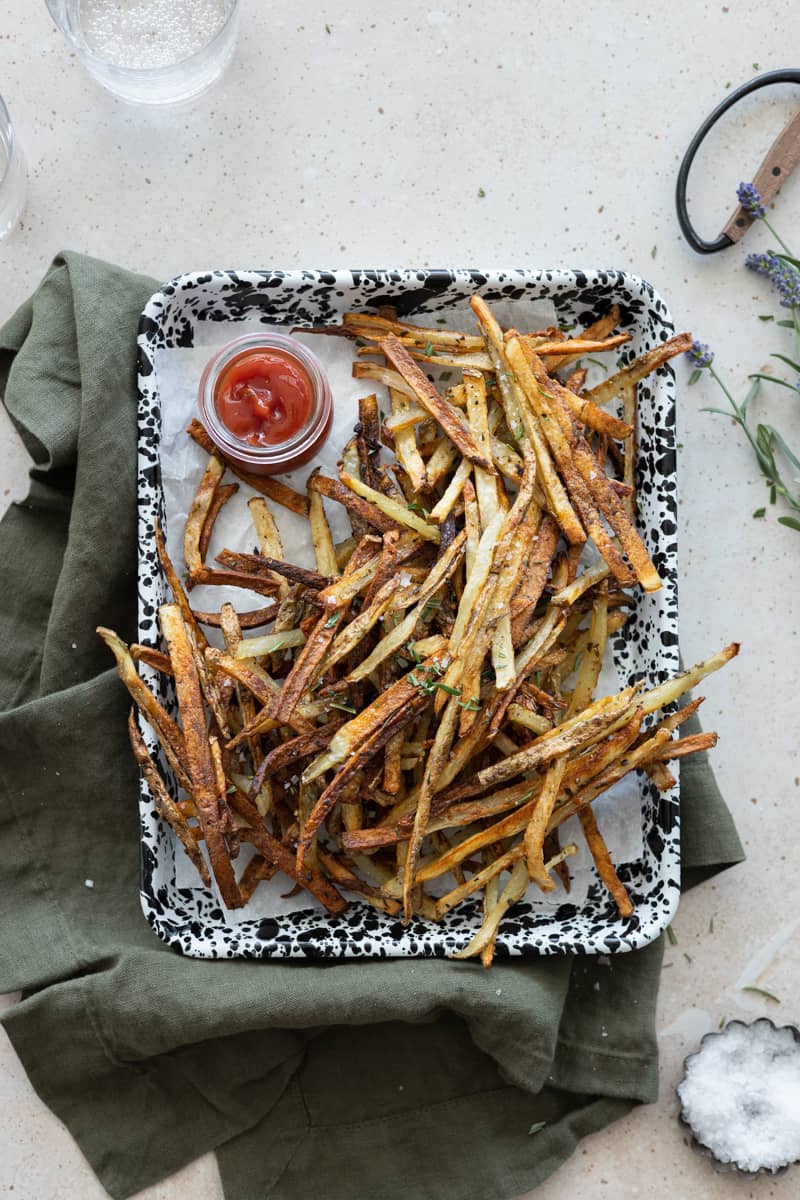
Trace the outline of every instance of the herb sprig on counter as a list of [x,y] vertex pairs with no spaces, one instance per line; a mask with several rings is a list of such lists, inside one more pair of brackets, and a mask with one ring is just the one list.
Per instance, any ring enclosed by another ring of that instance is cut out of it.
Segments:
[[[703,410],[733,418],[749,442],[769,491],[770,504],[776,504],[779,497],[795,513],[800,514],[800,460],[774,425],[751,421],[749,408],[759,391],[762,382],[775,384],[800,396],[800,261],[769,223],[760,194],[752,183],[741,183],[737,191],[739,202],[748,214],[756,220],[762,220],[783,250],[747,255],[746,266],[769,281],[779,296],[781,306],[789,311],[791,317],[777,321],[777,325],[793,332],[795,357],[776,352],[771,355],[795,373],[794,382],[757,371],[750,375],[751,384],[743,400],[739,404],[715,369],[713,353],[705,343],[694,341],[686,356],[694,368],[689,379],[690,384],[696,383],[704,371],[708,371],[720,388],[731,409],[709,408]],[[780,515],[778,522],[800,533],[800,517],[791,515]],[[766,507],[755,509],[753,517],[762,518],[766,515]],[[758,315],[761,321],[773,320],[770,315]]]

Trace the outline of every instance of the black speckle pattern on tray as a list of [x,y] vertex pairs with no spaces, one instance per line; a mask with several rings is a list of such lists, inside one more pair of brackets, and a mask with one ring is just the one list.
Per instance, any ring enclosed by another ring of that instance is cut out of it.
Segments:
[[[622,310],[621,327],[633,334],[623,353],[625,362],[669,338],[674,331],[669,311],[650,283],[616,270],[397,270],[214,271],[188,273],[167,283],[151,298],[142,315],[138,339],[139,413],[138,438],[138,553],[139,642],[158,645],[157,608],[168,599],[155,548],[154,521],[165,517],[160,472],[161,410],[170,397],[159,392],[158,351],[194,347],[197,328],[206,323],[226,325],[219,342],[236,335],[235,322],[245,320],[290,327],[338,322],[345,311],[395,304],[402,318],[434,321],[456,305],[462,312],[472,293],[520,308],[519,325],[523,329],[525,305],[537,300],[552,303],[560,321],[585,325],[618,303]],[[158,818],[144,781],[140,790],[141,854],[141,899],[144,912],[155,932],[178,952],[203,958],[447,956],[467,945],[479,922],[479,901],[467,902],[435,924],[416,919],[408,927],[354,898],[343,915],[333,916],[317,908],[247,919],[247,909],[231,918],[212,891],[176,886],[174,835]],[[571,952],[612,953],[638,948],[654,939],[668,925],[679,900],[679,789],[661,794],[641,775],[642,854],[640,860],[615,864],[637,909],[631,919],[620,919],[603,885],[595,878],[581,904],[565,901],[547,909],[522,901],[503,920],[497,939],[497,957]],[[674,371],[669,364],[639,384],[637,489],[642,534],[665,586],[649,596],[638,592],[634,614],[613,642],[613,654],[622,685],[639,680],[653,687],[678,670],[677,551]],[[175,711],[174,691],[149,668],[141,667],[143,677],[170,711]],[[158,749],[150,729],[143,727],[151,751]]]

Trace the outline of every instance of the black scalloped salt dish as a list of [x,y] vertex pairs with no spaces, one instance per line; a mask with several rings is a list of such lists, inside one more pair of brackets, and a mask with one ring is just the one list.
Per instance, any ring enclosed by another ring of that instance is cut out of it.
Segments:
[[777,1027],[769,1018],[760,1018],[752,1023],[732,1020],[721,1031],[705,1034],[697,1051],[684,1059],[684,1077],[675,1089],[682,1104],[678,1119],[691,1132],[693,1150],[710,1159],[715,1170],[753,1179],[761,1175],[778,1176],[800,1160],[800,1030],[790,1025]]

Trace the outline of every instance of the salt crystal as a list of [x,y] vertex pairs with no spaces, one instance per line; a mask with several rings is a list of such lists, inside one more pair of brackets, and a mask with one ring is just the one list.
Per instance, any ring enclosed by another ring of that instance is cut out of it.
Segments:
[[211,39],[222,24],[230,6],[225,0],[139,0],[134,4],[120,4],[118,0],[81,0],[80,16],[83,35],[94,53],[115,65],[137,69],[170,66],[201,50]]
[[730,1022],[723,1032],[707,1037],[699,1051],[687,1061],[686,1076],[677,1089],[683,1105],[683,1114],[697,1138],[721,1162],[731,1162],[744,1171],[755,1171],[761,1168],[774,1170],[800,1158],[800,1047],[790,1028],[775,1029],[769,1021],[762,1019],[747,1027],[740,1022]]
[[85,879],[85,886],[90,889],[94,887],[94,881],[91,879],[86,878],[88,879]]
[[595,981],[593,985],[593,990],[600,992],[600,983],[599,981]]
[[495,994],[498,996],[502,995],[502,989],[498,988]]
[[78,649],[77,648],[77,644],[76,642],[72,642],[71,644],[71,648],[74,650]]

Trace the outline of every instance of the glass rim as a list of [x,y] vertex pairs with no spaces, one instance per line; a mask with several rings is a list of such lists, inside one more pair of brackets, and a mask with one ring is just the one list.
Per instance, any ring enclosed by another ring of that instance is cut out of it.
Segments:
[[4,186],[12,168],[13,161],[16,151],[16,143],[13,126],[7,106],[0,94],[0,139],[6,143],[7,147],[6,160],[0,178],[0,190]]
[[[199,48],[188,55],[169,64],[150,67],[129,67],[115,63],[92,50],[81,31],[74,32],[63,29],[58,21],[53,17],[57,24],[76,46],[83,57],[107,68],[112,68],[121,78],[140,79],[146,76],[152,78],[162,78],[179,68],[203,55],[223,37],[238,10],[239,0],[229,0],[229,8],[223,20],[212,37]],[[48,1],[48,7],[53,15]]]

